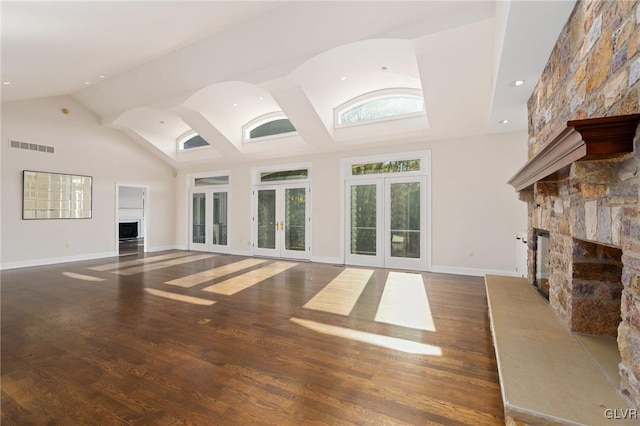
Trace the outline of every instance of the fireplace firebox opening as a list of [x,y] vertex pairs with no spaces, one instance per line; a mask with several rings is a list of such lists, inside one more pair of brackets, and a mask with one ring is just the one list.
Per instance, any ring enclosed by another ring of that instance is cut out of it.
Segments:
[[549,301],[549,277],[550,255],[550,246],[549,242],[550,236],[549,232],[544,230],[535,229],[534,232],[535,237],[534,242],[534,248],[535,254],[534,258],[535,264],[534,268],[535,272],[533,283],[539,293],[543,295]]

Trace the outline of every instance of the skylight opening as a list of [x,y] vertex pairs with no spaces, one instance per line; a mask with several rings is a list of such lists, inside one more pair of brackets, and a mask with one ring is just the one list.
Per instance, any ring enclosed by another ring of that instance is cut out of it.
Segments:
[[424,100],[420,91],[413,89],[389,89],[381,91],[371,92],[353,99],[335,109],[335,120],[336,126],[347,126],[399,118],[404,118],[424,114],[425,110],[424,104]]
[[290,120],[280,112],[277,112],[264,115],[253,120],[243,127],[243,138],[245,142],[260,140],[282,136],[287,136],[298,131],[297,130]]

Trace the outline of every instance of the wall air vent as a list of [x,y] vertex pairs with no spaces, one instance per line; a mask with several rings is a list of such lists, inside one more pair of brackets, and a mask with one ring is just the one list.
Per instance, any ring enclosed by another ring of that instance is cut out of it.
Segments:
[[40,152],[49,153],[53,154],[56,151],[54,147],[36,144],[18,141],[10,140],[10,147],[12,148],[21,149]]

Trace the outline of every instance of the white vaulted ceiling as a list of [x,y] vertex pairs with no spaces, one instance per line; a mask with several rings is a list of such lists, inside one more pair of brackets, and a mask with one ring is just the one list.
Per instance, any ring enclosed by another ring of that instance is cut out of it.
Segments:
[[[2,86],[2,102],[68,94],[99,116],[103,125],[118,128],[175,167],[185,167],[199,162],[220,163],[234,159],[269,157],[386,143],[392,140],[433,140],[526,128],[526,102],[547,60],[559,32],[573,8],[573,1],[475,1],[343,1],[233,2],[229,1],[2,2],[2,80],[12,82]],[[425,100],[426,116],[335,129],[333,125],[334,108],[364,93],[390,88],[420,89]],[[242,127],[258,117],[272,112],[283,112],[299,132],[264,142],[242,143]],[[192,152],[178,150],[176,140],[189,131],[200,133],[212,146]],[[525,85],[512,89],[508,82],[524,78]],[[510,119],[510,126],[497,126],[501,119]]]

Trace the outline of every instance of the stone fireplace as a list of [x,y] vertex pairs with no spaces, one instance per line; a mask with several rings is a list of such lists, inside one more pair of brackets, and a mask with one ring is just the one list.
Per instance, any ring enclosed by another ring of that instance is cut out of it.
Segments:
[[[636,154],[638,146],[637,129],[640,122],[640,114],[569,121],[565,130],[541,147],[540,151],[525,164],[510,182],[519,192],[520,198],[529,204],[528,231],[528,278],[544,295],[546,286],[541,285],[541,278],[548,279],[547,295],[554,312],[574,332],[617,338],[622,360],[620,370],[622,375],[621,392],[634,406],[639,407],[640,390],[638,386],[640,374],[635,368],[640,365],[640,293],[640,233],[638,185],[640,162]],[[539,237],[548,235],[548,256],[545,261],[546,273],[541,276],[540,267],[542,245]]]
[[619,366],[621,395],[636,409],[640,409],[640,138],[638,130],[640,103],[640,1],[578,1],[570,18],[560,35],[546,67],[529,101],[529,159],[510,182],[528,205],[528,280],[535,285],[539,267],[538,235],[548,233],[548,298],[554,312],[572,331],[615,338],[622,360]]

